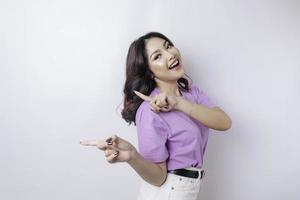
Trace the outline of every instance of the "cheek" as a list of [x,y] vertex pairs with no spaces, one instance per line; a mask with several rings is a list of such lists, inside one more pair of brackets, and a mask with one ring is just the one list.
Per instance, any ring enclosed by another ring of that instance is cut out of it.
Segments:
[[162,61],[159,61],[151,63],[151,65],[149,65],[149,66],[153,73],[154,71],[154,73],[165,72],[166,70],[166,66],[168,65],[164,62]]
[[166,75],[166,71],[165,67],[160,65],[160,66],[155,67],[155,69],[153,71],[156,75],[161,77],[165,75]]

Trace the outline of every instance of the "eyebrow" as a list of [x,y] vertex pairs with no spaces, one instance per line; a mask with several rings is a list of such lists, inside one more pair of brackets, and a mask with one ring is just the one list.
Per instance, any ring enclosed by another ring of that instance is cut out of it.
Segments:
[[[157,50],[152,53],[150,57],[150,58],[156,53],[160,51],[158,48]],[[165,46],[168,41],[166,40],[164,40],[163,46]]]

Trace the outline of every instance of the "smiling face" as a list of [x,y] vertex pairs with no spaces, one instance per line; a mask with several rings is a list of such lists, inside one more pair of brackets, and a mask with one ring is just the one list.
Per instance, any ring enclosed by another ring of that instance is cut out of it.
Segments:
[[175,82],[184,75],[184,70],[182,66],[181,58],[179,50],[175,47],[173,46],[167,41],[161,38],[156,37],[152,37],[154,38],[146,39],[145,44],[146,51],[148,62],[149,67],[153,74],[154,74],[155,78],[165,82]]

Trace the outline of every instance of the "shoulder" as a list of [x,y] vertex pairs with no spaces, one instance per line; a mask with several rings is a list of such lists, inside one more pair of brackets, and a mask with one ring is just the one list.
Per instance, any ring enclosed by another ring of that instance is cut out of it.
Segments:
[[160,118],[159,113],[156,113],[153,111],[151,109],[150,103],[146,101],[143,101],[137,110],[136,113],[135,117],[136,123],[138,123],[142,121],[150,121],[148,122],[155,120],[160,120]]
[[191,83],[189,93],[195,98],[198,96],[202,93],[203,93],[203,92],[202,88],[201,90],[199,86],[193,83]]
[[[145,116],[152,118],[158,118],[160,117],[158,113],[155,113],[155,112],[151,110],[151,107],[150,102],[147,101],[143,101],[138,108],[136,112],[136,120],[141,117],[141,115]],[[151,93],[150,92],[149,96],[153,96],[159,93],[157,89],[155,89],[157,88],[153,89]]]
[[194,99],[195,99],[196,103],[204,105],[210,108],[215,107],[216,107],[216,105],[209,96],[202,88],[195,84],[191,84],[190,88],[190,92]]
[[150,105],[149,102],[143,101],[138,108],[136,114],[136,116],[141,114],[143,112],[147,112],[151,111]]
[[190,92],[193,93],[194,93],[200,90],[200,87],[194,83],[191,83],[190,86]]
[[158,134],[163,135],[168,135],[170,131],[170,128],[167,122],[163,119],[162,114],[161,112],[157,113],[151,110],[151,107],[149,103],[144,101],[139,107],[136,113],[135,120],[138,133],[141,134],[147,132],[148,135]]

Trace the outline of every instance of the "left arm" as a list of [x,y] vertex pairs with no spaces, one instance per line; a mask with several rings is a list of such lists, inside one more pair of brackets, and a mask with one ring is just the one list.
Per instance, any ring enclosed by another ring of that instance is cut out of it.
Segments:
[[[150,102],[151,107],[155,107],[153,108],[155,112],[159,112],[160,110],[165,111],[169,111],[173,109],[181,111],[185,113],[189,116],[197,120],[209,128],[216,130],[224,131],[230,129],[231,125],[231,120],[227,114],[221,109],[219,107],[209,108],[206,107],[200,104],[197,104],[189,101],[180,96],[174,97],[176,96],[170,96],[168,99],[169,108],[163,108],[166,106],[165,103],[161,105],[160,106],[161,102],[159,102],[156,106],[156,104],[159,100],[154,98],[158,96],[158,95],[154,97],[147,96],[137,91],[134,91],[136,95],[137,95],[144,100]],[[165,101],[166,96],[161,96],[161,100]]]
[[209,128],[216,130],[223,131],[230,129],[231,125],[231,120],[229,116],[221,109],[218,107],[208,108],[202,105],[191,102],[181,97],[180,96],[177,100],[177,104],[174,108],[185,113],[189,116],[195,119],[203,124]]

